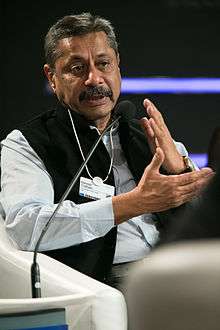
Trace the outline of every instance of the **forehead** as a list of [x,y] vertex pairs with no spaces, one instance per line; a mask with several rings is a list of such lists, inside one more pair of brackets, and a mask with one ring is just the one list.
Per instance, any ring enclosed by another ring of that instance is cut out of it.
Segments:
[[115,52],[109,45],[108,39],[106,34],[102,31],[100,32],[95,32],[80,36],[76,36],[65,38],[60,40],[57,46],[58,51],[59,50],[61,57],[70,56],[86,56],[91,53],[94,57],[95,56],[103,54],[115,54]]

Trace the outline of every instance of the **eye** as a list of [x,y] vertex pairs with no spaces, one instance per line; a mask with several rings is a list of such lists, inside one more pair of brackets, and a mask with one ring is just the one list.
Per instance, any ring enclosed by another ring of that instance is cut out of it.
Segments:
[[103,60],[97,63],[97,67],[100,69],[98,70],[107,71],[111,68],[111,62],[108,60]]
[[80,63],[81,64],[76,64],[72,65],[70,69],[72,73],[78,75],[84,73],[85,69],[85,65]]

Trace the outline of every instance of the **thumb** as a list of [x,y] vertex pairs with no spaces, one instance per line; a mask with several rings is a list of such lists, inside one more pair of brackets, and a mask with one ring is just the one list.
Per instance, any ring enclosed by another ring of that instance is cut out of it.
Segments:
[[162,164],[164,160],[165,156],[163,150],[159,147],[157,147],[154,155],[151,162],[148,167],[148,169],[155,171],[158,171],[159,172],[160,167]]

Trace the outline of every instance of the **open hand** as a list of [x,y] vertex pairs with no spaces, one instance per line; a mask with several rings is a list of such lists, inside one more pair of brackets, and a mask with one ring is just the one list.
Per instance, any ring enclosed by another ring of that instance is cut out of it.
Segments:
[[157,147],[153,158],[150,164],[146,168],[137,186],[132,190],[123,194],[115,196],[112,198],[115,222],[117,224],[136,216],[147,213],[159,212],[167,210],[178,206],[189,201],[194,197],[200,194],[201,190],[206,186],[215,173],[209,168],[204,168],[199,171],[195,171],[183,174],[175,175],[165,175],[160,173],[160,169],[165,157],[163,150],[159,147]]
[[165,156],[162,166],[168,173],[177,174],[183,172],[185,168],[185,165],[182,157],[178,151],[169,131],[167,127],[161,114],[150,100],[145,99],[143,103],[148,115],[149,120],[145,117],[140,120],[142,126],[145,131],[148,142],[149,145],[153,154],[155,153],[156,147],[160,147],[163,151]]
[[150,164],[146,168],[140,181],[136,189],[139,196],[137,199],[141,202],[139,205],[143,213],[163,211],[175,207],[179,206],[184,203],[190,201],[194,197],[200,194],[201,190],[208,184],[214,173],[211,168],[204,168],[199,171],[195,171],[177,175],[164,175],[159,172],[160,167],[164,160],[165,156],[161,148],[157,147],[155,154]]

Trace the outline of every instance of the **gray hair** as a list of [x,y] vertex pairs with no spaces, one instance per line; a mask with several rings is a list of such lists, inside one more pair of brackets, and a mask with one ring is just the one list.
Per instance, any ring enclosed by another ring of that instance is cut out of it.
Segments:
[[100,32],[102,31],[106,33],[108,42],[110,47],[118,54],[118,45],[115,34],[114,29],[110,21],[98,16],[94,16],[88,12],[77,15],[71,15],[65,16],[56,22],[49,30],[45,38],[45,42],[44,46],[46,62],[50,65],[51,68],[54,68],[56,61],[60,54],[57,48],[57,45],[60,39],[76,36],[80,36],[93,32]]

